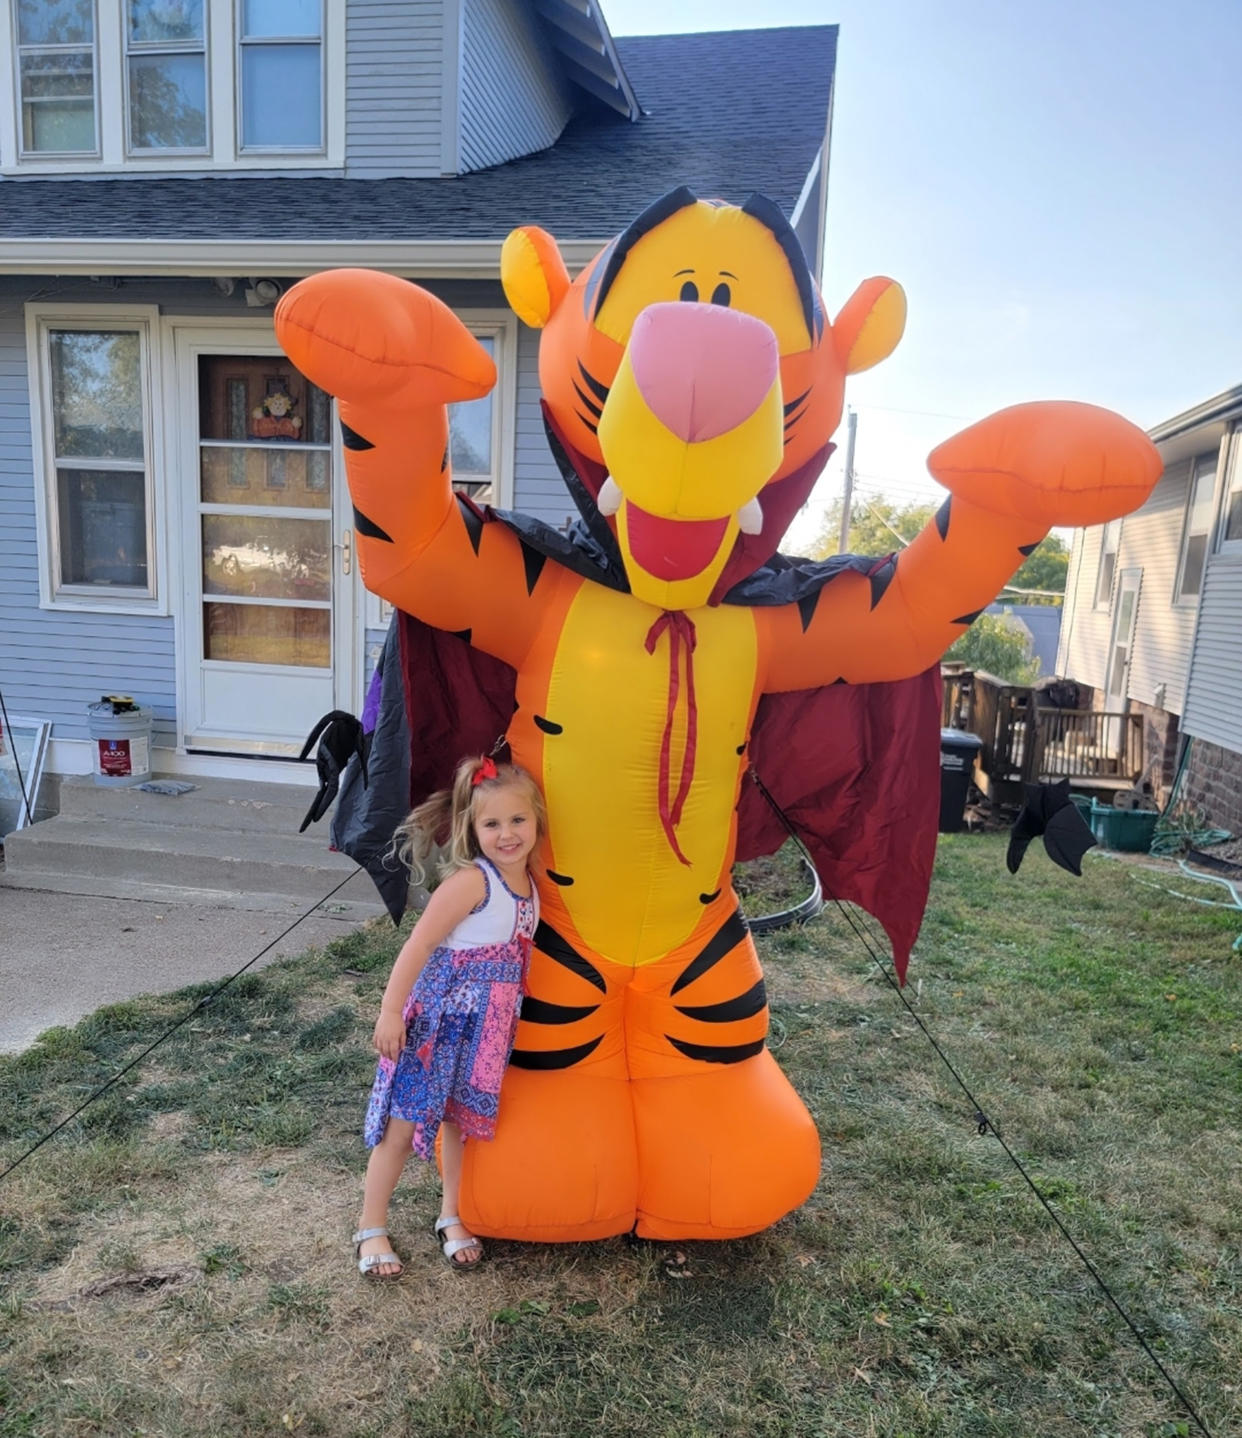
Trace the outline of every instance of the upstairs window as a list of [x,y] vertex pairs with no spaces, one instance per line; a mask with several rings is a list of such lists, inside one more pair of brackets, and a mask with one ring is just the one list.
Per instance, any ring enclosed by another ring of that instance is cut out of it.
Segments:
[[1197,604],[1202,585],[1212,524],[1217,473],[1217,451],[1197,457],[1194,461],[1188,497],[1177,583],[1173,602],[1180,604]]
[[322,0],[242,0],[239,39],[240,146],[243,151],[303,149],[316,152],[324,148],[323,121],[323,23]]
[[1121,531],[1121,519],[1114,519],[1105,525],[1101,545],[1100,561],[1093,607],[1105,610],[1110,605]]
[[96,26],[93,0],[16,0],[15,13],[22,154],[35,156],[92,155],[98,152],[96,128]]
[[126,79],[128,102],[128,149],[131,154],[168,151],[205,152],[208,146],[207,87],[207,41],[203,0],[126,0]]
[[1229,485],[1225,498],[1220,544],[1221,552],[1242,556],[1242,431],[1236,431],[1231,444],[1232,454]]

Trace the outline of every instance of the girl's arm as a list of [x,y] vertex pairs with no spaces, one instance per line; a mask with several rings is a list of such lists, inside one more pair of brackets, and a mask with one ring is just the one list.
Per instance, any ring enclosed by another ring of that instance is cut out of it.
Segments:
[[396,1061],[405,1042],[404,1005],[415,981],[433,952],[486,896],[486,880],[476,864],[449,875],[436,889],[395,961],[381,1004],[381,1011],[375,1027],[374,1044],[380,1055]]

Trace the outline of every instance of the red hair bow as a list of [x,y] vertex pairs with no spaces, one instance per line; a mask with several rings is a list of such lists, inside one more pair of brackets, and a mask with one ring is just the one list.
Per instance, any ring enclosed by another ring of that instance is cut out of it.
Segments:
[[472,777],[472,787],[479,785],[483,781],[498,778],[497,766],[491,757],[484,757]]

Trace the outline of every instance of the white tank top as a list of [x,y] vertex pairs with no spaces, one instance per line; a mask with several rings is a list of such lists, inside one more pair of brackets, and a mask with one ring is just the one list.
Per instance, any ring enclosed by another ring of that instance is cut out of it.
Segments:
[[496,868],[487,860],[481,857],[474,860],[484,876],[487,892],[481,904],[456,926],[445,940],[442,947],[458,950],[508,943],[520,936],[531,938],[538,923],[539,911],[538,895],[532,880],[530,898],[515,894],[508,886]]

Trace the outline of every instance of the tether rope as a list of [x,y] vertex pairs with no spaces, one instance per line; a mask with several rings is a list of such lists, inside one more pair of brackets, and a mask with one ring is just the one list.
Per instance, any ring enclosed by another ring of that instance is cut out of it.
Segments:
[[180,1019],[155,1040],[150,1045],[86,1098],[73,1112],[29,1147],[20,1157],[0,1172],[0,1182],[79,1116],[88,1106],[99,1098],[197,1014],[213,1001],[272,948],[363,870],[360,864],[332,889],[298,917],[245,964],[202,998]]
[[[979,1136],[990,1132],[1089,1273],[1205,1438],[1213,1438],[1194,1406],[1150,1346],[1132,1319],[1114,1295],[1097,1269],[1075,1239],[1004,1138],[906,996],[887,960],[887,943],[860,925],[853,912],[834,894],[827,897],[845,918],[873,961],[931,1045],[971,1105]],[[763,795],[779,816],[793,839],[799,840],[790,822],[752,766],[751,777]]]

